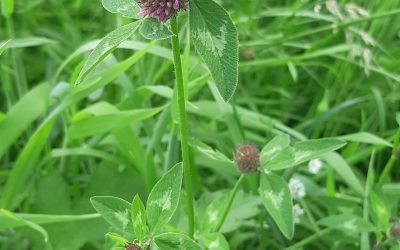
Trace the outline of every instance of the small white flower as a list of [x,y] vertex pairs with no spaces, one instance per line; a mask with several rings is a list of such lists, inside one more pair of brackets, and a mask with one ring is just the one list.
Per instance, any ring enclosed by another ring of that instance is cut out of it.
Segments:
[[291,178],[288,185],[293,198],[296,199],[304,198],[306,196],[306,192],[304,184],[298,179],[294,178]]
[[295,204],[293,207],[293,219],[295,224],[299,224],[300,222],[300,218],[303,214],[304,216],[304,211],[299,204]]
[[322,167],[322,161],[319,159],[313,159],[315,160],[311,160],[308,164],[308,169],[311,174],[318,174],[320,171]]

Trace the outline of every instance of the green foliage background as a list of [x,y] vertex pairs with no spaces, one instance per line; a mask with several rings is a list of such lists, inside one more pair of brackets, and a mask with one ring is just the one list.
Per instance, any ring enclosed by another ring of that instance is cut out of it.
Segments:
[[[235,147],[245,140],[261,148],[277,134],[286,133],[295,141],[299,140],[341,136],[349,142],[337,158],[325,159],[323,171],[315,176],[308,173],[306,163],[284,174],[286,179],[294,175],[305,183],[308,195],[299,202],[306,212],[300,223],[296,225],[294,237],[290,242],[280,234],[256,197],[258,185],[256,175],[247,178],[222,229],[232,249],[282,249],[308,239],[309,249],[367,249],[379,241],[386,249],[397,244],[390,234],[391,223],[399,218],[400,170],[393,145],[399,136],[400,76],[400,2],[395,0],[373,1],[351,1],[369,12],[369,16],[352,17],[344,8],[350,1],[339,1],[341,15],[333,15],[322,1],[306,1],[224,0],[219,2],[227,9],[238,29],[240,44],[239,85],[230,103],[224,102],[203,63],[187,42],[186,31],[181,32],[184,74],[189,100],[189,130],[193,164],[196,168],[194,180],[198,218],[203,218],[208,205],[231,189],[239,175],[231,159]],[[176,108],[174,101],[174,75],[169,40],[152,43],[136,34],[102,62],[81,86],[73,87],[90,50],[94,48],[97,40],[116,28],[128,23],[128,19],[109,13],[102,8],[100,1],[83,1],[45,0],[15,1],[14,12],[10,1],[1,0],[3,15],[0,19],[0,206],[0,249],[64,249],[104,249],[110,242],[104,236],[110,228],[95,212],[90,203],[91,196],[113,195],[131,201],[135,194],[147,197],[152,186],[168,169],[180,161]],[[186,224],[182,203],[172,220],[171,226],[185,230]],[[337,225],[353,218],[362,219],[354,232],[344,230]],[[379,185],[379,178],[388,162],[394,165],[383,185]],[[361,192],[347,176],[349,170],[362,185]],[[183,13],[179,20],[182,28],[187,28],[187,14]]]

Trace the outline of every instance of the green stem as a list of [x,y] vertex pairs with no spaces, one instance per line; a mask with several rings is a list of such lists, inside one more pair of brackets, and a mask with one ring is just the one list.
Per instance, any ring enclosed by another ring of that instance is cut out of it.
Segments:
[[236,183],[233,189],[230,194],[228,201],[228,202],[225,207],[221,217],[219,219],[217,223],[217,225],[215,229],[216,232],[219,232],[227,216],[232,205],[233,201],[240,186],[244,179],[245,175],[243,174],[242,174]]
[[286,249],[286,250],[293,249],[301,249],[306,245],[320,238],[324,235],[328,233],[332,230],[331,228],[327,228],[323,230],[322,230],[315,234],[310,236],[295,244],[287,248]]
[[173,52],[174,62],[176,81],[177,92],[178,96],[179,116],[179,123],[181,138],[181,144],[182,158],[184,170],[184,180],[186,192],[188,209],[188,214],[189,236],[193,239],[194,229],[194,213],[193,200],[192,181],[188,142],[187,129],[188,127],[186,115],[186,103],[185,98],[183,77],[178,32],[178,24],[176,18],[172,18],[170,22],[171,26],[171,30],[174,34],[171,39]]
[[[23,70],[23,65],[21,61],[21,57],[18,52],[16,48],[12,48],[10,52],[11,57],[11,61],[14,69],[16,71],[14,75],[15,77],[15,83],[18,94],[18,98],[20,98],[27,92],[28,88],[24,68]],[[9,38],[12,39],[14,38],[14,30],[15,30],[14,26],[14,22],[11,16],[10,17],[6,19],[6,22]]]
[[378,183],[378,187],[382,187],[390,173],[393,168],[396,161],[398,157],[397,154],[398,153],[397,151],[399,146],[400,140],[400,129],[398,129],[394,139],[393,150],[390,158],[384,168],[379,178]]

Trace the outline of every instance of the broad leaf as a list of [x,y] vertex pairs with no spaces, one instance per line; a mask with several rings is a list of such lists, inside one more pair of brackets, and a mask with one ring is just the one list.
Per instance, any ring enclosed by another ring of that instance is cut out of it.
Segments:
[[142,23],[141,27],[140,28],[140,32],[143,36],[144,37],[151,40],[160,40],[170,38],[173,34],[168,28],[165,24],[158,22],[158,20],[154,18],[146,18]]
[[322,156],[323,155],[343,147],[346,143],[343,140],[326,138],[324,139],[310,140],[298,142],[292,147],[286,147],[272,159],[272,160],[261,167],[271,170],[277,170],[282,169],[289,168]]
[[259,190],[260,196],[264,205],[268,212],[271,216],[284,236],[290,239],[292,238],[294,233],[293,210],[292,200],[289,188],[287,183],[279,176],[272,173],[266,174],[261,174],[260,179],[261,177]]
[[140,12],[140,8],[136,1],[132,0],[102,0],[102,4],[104,8],[108,11],[112,13],[119,13],[126,17],[131,18],[138,19],[142,18],[137,14]]
[[212,250],[229,250],[230,248],[228,243],[222,233],[211,233],[203,236],[203,240],[205,245],[207,249]]
[[269,142],[265,145],[261,152],[260,157],[260,164],[263,165],[272,160],[280,151],[289,146],[290,141],[290,137],[286,134],[282,134],[275,137]]
[[139,241],[142,241],[144,237],[145,237],[147,233],[146,216],[146,211],[144,205],[141,200],[139,196],[140,195],[136,195],[133,200],[132,204],[131,213],[131,217],[136,237]]
[[90,199],[93,206],[98,213],[112,226],[116,229],[123,231],[129,230],[133,229],[132,224],[130,217],[131,205],[130,203],[122,199],[116,197],[108,196],[97,196]]
[[190,0],[190,21],[192,40],[195,47],[198,53],[207,65],[217,85],[219,91],[226,102],[233,96],[238,80],[238,33],[228,13],[218,4],[211,0]]
[[336,215],[327,217],[320,220],[318,223],[319,224],[330,227],[335,228],[350,234],[355,233],[367,232],[372,231],[374,230],[374,226],[369,223],[362,218],[356,215],[352,214],[339,214],[341,215]]
[[118,244],[123,246],[128,243],[130,242],[122,236],[116,233],[112,233],[110,232],[105,235],[114,241],[114,242],[118,243]]
[[140,22],[134,22],[118,28],[107,35],[101,41],[91,53],[88,58],[79,75],[76,81],[76,84],[80,84],[85,77],[93,70],[95,66],[99,63],[108,55],[122,42],[130,37],[137,30],[140,25]]
[[223,211],[228,201],[229,194],[228,193],[218,196],[218,197],[210,203],[205,212],[203,219],[202,228],[203,226],[203,232],[211,232],[215,231],[215,227],[223,213]]
[[195,242],[187,236],[182,234],[176,233],[165,233],[158,235],[154,236],[154,240],[157,245],[160,249],[167,250],[177,250],[175,249],[184,250],[201,250],[201,247]]
[[170,220],[174,213],[178,205],[179,201],[183,172],[182,165],[180,162],[167,172],[156,184],[152,190],[148,198],[147,203],[147,218],[148,224],[152,233],[156,232],[158,228],[166,224]]

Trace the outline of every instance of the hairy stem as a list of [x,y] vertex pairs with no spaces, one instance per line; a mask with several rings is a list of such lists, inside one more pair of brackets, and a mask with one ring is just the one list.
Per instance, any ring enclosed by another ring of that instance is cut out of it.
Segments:
[[245,175],[243,173],[239,178],[231,192],[229,196],[228,202],[225,207],[221,217],[219,219],[217,223],[217,225],[215,229],[216,232],[219,232],[222,227],[225,220],[227,216],[232,205],[234,199],[240,186],[244,179]]
[[176,81],[176,85],[178,97],[179,115],[179,123],[181,139],[181,144],[182,158],[184,170],[184,181],[187,199],[188,211],[188,216],[189,236],[193,239],[194,227],[194,212],[193,201],[192,180],[189,153],[187,134],[187,129],[188,127],[186,114],[184,86],[180,50],[179,40],[178,33],[178,24],[176,18],[172,18],[170,22],[171,26],[171,30],[174,34],[171,40],[172,44],[175,71]]

